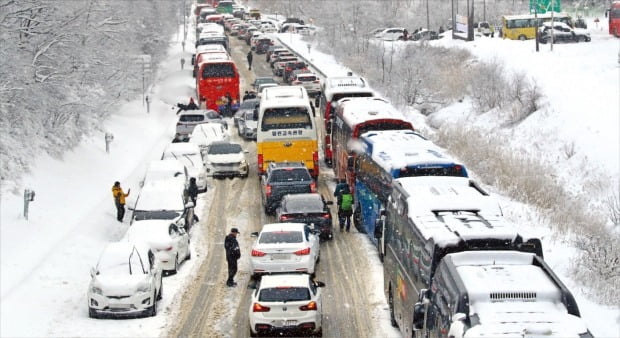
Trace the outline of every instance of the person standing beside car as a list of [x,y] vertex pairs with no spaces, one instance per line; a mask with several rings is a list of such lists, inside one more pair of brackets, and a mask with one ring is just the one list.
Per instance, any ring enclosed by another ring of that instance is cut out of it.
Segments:
[[125,194],[120,186],[120,182],[116,181],[112,188],[112,192],[116,208],[117,208],[117,219],[119,222],[123,222],[125,211],[125,198],[129,196],[130,192],[130,188],[126,194]]
[[238,228],[232,228],[229,234],[225,238],[224,245],[226,253],[226,258],[228,266],[228,278],[225,284],[229,287],[233,287],[238,284],[234,281],[234,277],[237,271],[237,261],[240,257],[240,249],[239,244],[236,238],[239,233]]

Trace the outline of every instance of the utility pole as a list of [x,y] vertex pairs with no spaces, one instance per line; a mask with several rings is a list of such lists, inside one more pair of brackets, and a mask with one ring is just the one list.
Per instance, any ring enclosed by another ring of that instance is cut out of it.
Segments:
[[431,30],[430,26],[429,11],[429,0],[426,0],[426,18],[427,23],[426,28],[429,30]]

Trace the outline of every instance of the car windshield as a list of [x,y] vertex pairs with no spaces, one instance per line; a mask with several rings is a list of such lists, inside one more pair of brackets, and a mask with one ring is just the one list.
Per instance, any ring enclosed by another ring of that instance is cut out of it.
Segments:
[[250,120],[257,121],[258,119],[258,117],[256,113],[255,115],[253,111],[250,111],[245,113],[244,118],[247,121],[252,121]]
[[264,83],[276,83],[276,81],[272,79],[274,78],[268,77],[269,78],[265,77],[266,78],[257,78],[255,81],[255,85],[257,86]]
[[177,211],[167,210],[147,211],[135,210],[133,214],[134,220],[138,221],[155,219],[156,220],[172,220],[177,218],[182,214]]
[[297,79],[300,81],[306,82],[311,81],[315,81],[316,79],[316,77],[314,76],[299,76]]
[[219,119],[220,116],[218,112],[213,110],[210,110],[206,112],[206,116],[210,119]]
[[258,242],[261,244],[267,244],[288,243],[303,243],[303,233],[300,231],[276,231],[274,232],[262,232]]
[[310,300],[310,293],[308,287],[276,287],[274,288],[266,288],[261,290],[259,296],[259,301],[266,302],[280,302],[301,301]]
[[286,200],[286,211],[289,212],[299,213],[304,212],[322,212],[324,207],[323,203],[320,199],[314,198],[298,198],[294,199]]
[[200,114],[183,114],[185,115],[181,115],[179,119],[180,122],[201,122],[205,120],[204,115]]
[[277,181],[280,182],[303,181],[311,181],[312,179],[307,169],[303,168],[299,168],[297,169],[292,169],[274,170],[271,174],[269,179],[271,183]]
[[133,274],[139,273],[143,274],[147,273],[147,269],[144,268],[144,264],[147,264],[147,262],[141,262],[140,256],[134,253],[134,254],[130,256],[125,256],[125,257],[113,255],[105,255],[101,258],[97,267],[98,274],[113,274],[117,275],[122,274],[130,274],[130,272]]
[[197,166],[200,162],[201,161],[201,157],[200,153],[178,153],[172,152],[165,155],[164,159],[174,158],[180,161],[185,165],[189,167],[193,167]]
[[215,144],[211,144],[210,148],[209,146],[208,154],[212,155],[217,154],[227,154],[240,153],[242,152],[242,148],[239,144],[229,143],[217,143]]
[[253,109],[257,107],[259,104],[259,100],[251,99],[250,100],[246,100],[241,103],[240,108],[240,109],[247,110]]

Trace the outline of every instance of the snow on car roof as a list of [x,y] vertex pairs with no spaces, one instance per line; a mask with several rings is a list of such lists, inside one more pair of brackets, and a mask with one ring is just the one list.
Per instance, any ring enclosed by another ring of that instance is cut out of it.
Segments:
[[141,220],[139,221],[134,221],[126,232],[124,239],[130,242],[144,242],[151,246],[151,247],[167,243],[170,239],[169,230],[171,222],[170,220]]
[[165,159],[163,160],[156,160],[150,162],[148,167],[147,172],[154,171],[165,171],[180,170],[182,173],[184,170],[184,166],[179,160],[175,159]]
[[270,223],[268,224],[264,224],[261,231],[262,232],[286,231],[304,231],[304,227],[307,225],[303,223]]
[[562,337],[574,336],[588,331],[580,318],[567,314],[567,310],[563,303],[561,290],[539,266],[533,264],[534,254],[511,251],[469,251],[447,255],[455,266],[459,276],[468,294],[470,316],[478,315],[480,323],[466,333],[470,336],[512,336],[526,332],[552,337]]
[[148,211],[165,210],[180,211],[184,210],[183,191],[183,186],[181,186],[177,183],[172,181],[159,181],[143,187],[137,200],[134,209],[138,211]]
[[178,142],[176,143],[171,143],[167,145],[164,151],[164,154],[187,155],[200,154],[200,148],[195,144],[187,142]]
[[285,286],[300,287],[309,287],[309,275],[296,273],[297,274],[280,274],[268,275],[262,276],[260,283],[260,289],[279,287]]
[[371,155],[372,159],[388,173],[395,169],[421,164],[452,164],[456,162],[442,151],[443,150],[430,141],[426,139],[416,132],[408,130],[398,130],[394,131],[376,131],[368,132],[360,136],[364,151]]
[[371,120],[395,119],[399,120],[406,121],[405,116],[387,101],[381,98],[373,97],[356,97],[354,98],[344,98],[338,101],[338,108],[337,112],[347,125],[352,126]]

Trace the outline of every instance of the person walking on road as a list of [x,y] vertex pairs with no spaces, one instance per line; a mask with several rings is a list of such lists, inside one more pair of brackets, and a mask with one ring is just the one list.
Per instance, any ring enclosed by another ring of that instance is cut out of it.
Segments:
[[117,219],[119,222],[123,222],[125,211],[125,198],[129,196],[130,192],[130,188],[126,194],[125,194],[120,186],[120,182],[116,181],[112,188],[112,192],[116,208],[117,208]]
[[338,199],[338,215],[340,230],[341,233],[345,229],[346,224],[346,231],[349,232],[351,223],[351,217],[353,213],[353,197],[350,191],[349,186],[345,184]]
[[250,71],[252,68],[253,54],[251,50],[250,50],[247,55],[247,59],[249,68]]
[[234,277],[237,271],[237,260],[241,257],[239,244],[236,238],[239,233],[238,228],[232,228],[229,233],[225,238],[224,245],[226,253],[226,258],[228,266],[228,278],[225,284],[229,287],[233,287],[238,284],[234,281]]

